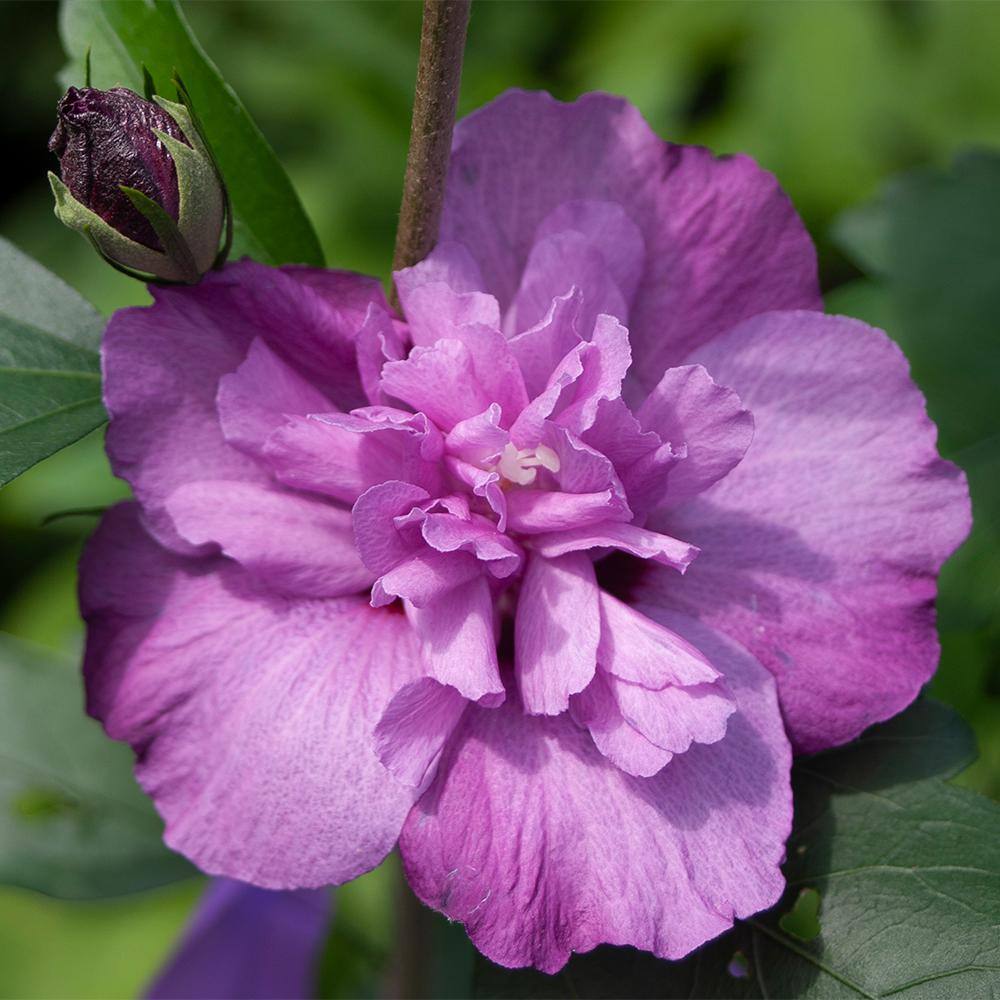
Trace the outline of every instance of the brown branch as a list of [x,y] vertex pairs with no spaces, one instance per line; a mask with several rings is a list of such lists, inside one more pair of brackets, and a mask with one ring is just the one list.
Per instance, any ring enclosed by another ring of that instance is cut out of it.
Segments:
[[415,895],[407,882],[400,865],[399,880],[396,890],[394,913],[396,946],[386,985],[385,996],[394,1000],[427,1000],[433,996],[431,967],[433,950],[433,914]]
[[[393,271],[408,267],[424,259],[431,252],[437,240],[460,85],[461,71],[471,0],[424,0],[420,47],[408,155],[393,260]],[[400,998],[430,997],[428,959],[431,944],[431,913],[415,897],[402,876],[396,908],[396,960],[390,974],[389,995]],[[398,307],[397,291],[392,287],[392,303]]]
[[437,239],[460,83],[463,55],[471,0],[424,0],[421,40],[408,154],[393,262],[393,270],[410,266],[424,259],[434,247]]

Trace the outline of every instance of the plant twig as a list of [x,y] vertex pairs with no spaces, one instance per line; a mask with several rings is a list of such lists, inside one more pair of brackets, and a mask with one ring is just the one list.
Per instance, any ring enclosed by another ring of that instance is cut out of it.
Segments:
[[471,0],[424,0],[420,49],[407,162],[393,261],[393,270],[410,266],[424,259],[434,247],[437,239],[460,83],[463,54]]
[[[393,271],[408,267],[424,259],[431,252],[437,240],[459,92],[464,48],[471,0],[424,0],[420,46],[407,162],[393,260]],[[429,997],[427,960],[430,943],[429,913],[415,897],[401,874],[397,891],[396,928],[397,951],[390,975],[390,996],[402,998]],[[392,304],[398,308],[396,289],[392,287]]]
[[400,869],[395,901],[395,934],[396,946],[393,963],[390,970],[387,995],[395,1000],[425,1000],[434,996],[431,988],[432,914],[416,897]]

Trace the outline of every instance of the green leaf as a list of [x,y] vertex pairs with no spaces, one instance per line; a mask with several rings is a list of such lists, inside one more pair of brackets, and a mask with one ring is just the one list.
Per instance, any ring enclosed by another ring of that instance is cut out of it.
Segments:
[[959,157],[949,169],[922,169],[895,179],[875,201],[851,210],[836,224],[835,237],[848,254],[873,276],[838,289],[827,305],[882,325],[902,347],[910,362],[914,378],[926,396],[929,413],[939,428],[941,452],[965,469],[969,479],[974,519],[971,537],[942,570],[938,608],[944,655],[933,690],[961,709],[976,725],[985,757],[969,778],[981,789],[1000,796],[1000,741],[997,728],[1000,708],[995,677],[1000,655],[1000,477],[1000,189],[1000,153],[981,150]]
[[317,982],[312,995],[319,997],[355,998],[385,996],[387,978],[400,982],[399,942],[405,940],[420,965],[408,971],[414,978],[405,983],[408,997],[432,997],[436,1000],[467,1000],[470,996],[475,951],[461,925],[424,906],[413,897],[403,875],[398,852],[392,852],[378,868],[336,889],[336,919],[331,922],[325,947],[317,965]]
[[907,354],[915,379],[927,395],[930,414],[939,427],[943,452],[958,458],[996,437],[1000,422],[1000,153],[981,151],[960,156],[949,171],[921,170],[897,178],[879,199],[843,215],[835,228],[834,235],[856,262],[880,278],[889,300],[888,329]]
[[916,380],[925,387],[932,415],[940,425],[943,447],[951,452],[974,446],[997,433],[1000,422],[1000,370],[997,365],[1000,330],[1000,154],[985,151],[961,156],[949,172],[923,171],[904,176],[888,190],[885,206],[889,214],[887,270],[898,321],[898,337],[910,360]]
[[192,867],[162,844],[162,823],[132,778],[132,755],[127,748],[106,738],[97,723],[83,715],[80,674],[73,664],[61,661],[51,653],[0,634],[0,881],[67,898],[104,897],[148,888],[194,874]]
[[69,343],[96,351],[99,345],[104,321],[93,306],[55,275],[4,238],[0,236],[0,316],[53,333]]
[[151,225],[165,252],[179,267],[188,282],[196,282],[200,276],[192,254],[179,229],[177,223],[160,204],[139,190],[125,185],[118,187]]
[[820,932],[820,926],[818,918],[820,899],[818,892],[814,889],[807,888],[801,890],[791,910],[779,919],[779,927],[785,934],[803,941],[810,941],[816,938]]
[[103,324],[94,308],[63,282],[0,237],[0,487],[41,460],[84,436],[106,420],[101,398],[100,365],[96,350]]
[[[1000,91],[995,55],[1000,45],[1000,4],[935,2],[910,7],[896,3],[587,4],[585,14],[574,9],[572,38],[558,71],[542,78],[566,87],[566,97],[594,88],[625,94],[642,109],[658,133],[674,141],[702,143],[718,152],[746,152],[777,176],[813,233],[825,237],[826,223],[845,206],[868,196],[883,178],[918,163],[934,161],[971,142],[996,142]],[[850,72],[845,71],[843,54],[850,52]]]
[[[605,948],[573,959],[562,973],[552,977],[525,970],[509,971],[480,959],[476,982],[477,997],[702,997],[886,998],[993,997],[1000,988],[1000,845],[997,840],[1000,806],[947,782],[974,754],[968,730],[955,714],[937,703],[922,700],[898,718],[872,729],[850,746],[799,760],[794,769],[796,816],[785,868],[789,891],[774,910],[745,922],[681,962],[665,962],[631,949]],[[802,899],[818,921],[818,935],[801,934]]]
[[857,265],[871,275],[883,275],[888,268],[890,256],[889,241],[889,212],[884,204],[873,205],[868,204],[843,212],[833,224],[831,234],[835,243],[839,245]]
[[235,93],[226,83],[193,36],[175,0],[152,0],[140,4],[131,0],[63,0],[60,19],[61,35],[71,62],[62,76],[65,85],[82,82],[85,55],[89,48],[93,85],[104,90],[119,84],[142,94],[145,85],[144,66],[161,94],[172,94],[171,81],[176,71],[184,80],[226,182],[237,224],[236,231],[251,236],[247,244],[236,243],[234,257],[253,249],[256,258],[270,264],[295,263],[322,265],[323,260],[317,237],[281,164]]

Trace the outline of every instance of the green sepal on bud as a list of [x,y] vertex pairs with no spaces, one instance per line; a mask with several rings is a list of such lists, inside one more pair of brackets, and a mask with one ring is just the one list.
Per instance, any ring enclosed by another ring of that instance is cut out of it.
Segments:
[[[92,139],[87,132],[90,122],[84,115],[72,123],[78,140],[86,146],[89,187],[94,187],[95,172],[104,170],[98,179],[104,184],[104,205],[108,204],[107,187],[110,182],[145,221],[156,239],[138,242],[134,225],[122,225],[120,209],[104,211],[104,217],[73,194],[68,185],[51,171],[48,175],[55,199],[55,214],[65,225],[83,234],[110,265],[139,280],[169,283],[195,283],[207,271],[224,263],[232,240],[231,210],[221,175],[181,81],[174,78],[182,104],[153,95],[157,111],[137,95],[120,88],[105,94],[116,102],[106,102],[112,107],[121,102],[146,104],[149,115],[135,114],[131,107],[121,121],[121,131],[115,133],[116,122],[112,120],[110,141],[108,114],[102,114]],[[151,165],[159,176],[174,172],[176,179],[176,198],[166,198],[153,196],[126,182],[148,170],[150,153],[161,161]],[[122,164],[121,149],[136,149],[136,169],[126,169],[121,177],[108,177],[108,167],[101,160],[101,143],[107,143],[116,154],[106,157],[112,168]],[[152,124],[143,125],[143,118],[162,119],[162,113],[170,117],[165,126],[179,132],[180,138]],[[71,91],[60,105],[63,129],[67,123],[62,108],[71,93],[79,99],[80,91]],[[67,158],[62,158],[63,174],[67,174]],[[173,204],[176,218],[163,203]],[[100,101],[102,92],[91,92]],[[77,189],[86,192],[88,184]]]

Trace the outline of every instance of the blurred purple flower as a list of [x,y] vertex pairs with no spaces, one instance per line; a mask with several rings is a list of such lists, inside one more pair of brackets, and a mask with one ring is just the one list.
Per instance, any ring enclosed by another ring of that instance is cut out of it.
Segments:
[[186,931],[176,949],[148,989],[148,1000],[305,1000],[315,995],[314,980],[320,951],[331,915],[331,894],[325,890],[272,891],[221,878],[210,882]]
[[856,321],[822,315],[810,238],[777,183],[749,160],[661,142],[627,102],[596,94],[565,105],[544,95],[510,92],[458,126],[439,246],[428,260],[396,276],[405,320],[393,316],[375,282],[349,274],[240,263],[188,290],[155,290],[156,305],[117,313],[104,340],[109,455],[137,499],[108,513],[82,563],[82,605],[90,627],[86,665],[90,711],[139,752],[137,774],[167,820],[167,841],[207,870],[278,888],[342,882],[377,864],[398,838],[407,875],[419,898],[465,924],[475,944],[497,963],[553,969],[602,942],[629,944],[675,959],[780,897],[783,848],[791,824],[790,744],[807,751],[840,744],[907,705],[934,670],[937,656],[933,611],[936,572],[969,528],[964,478],[935,453],[935,433],[900,352],[885,335]]

